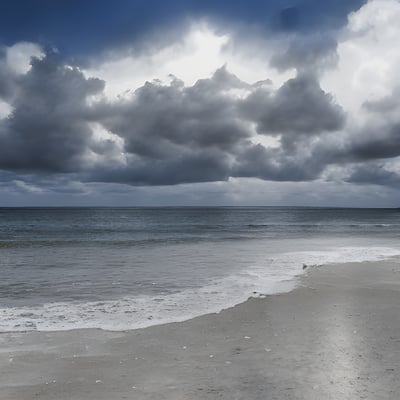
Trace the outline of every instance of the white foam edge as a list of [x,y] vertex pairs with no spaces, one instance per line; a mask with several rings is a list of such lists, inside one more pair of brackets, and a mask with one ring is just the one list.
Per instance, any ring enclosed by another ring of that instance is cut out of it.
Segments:
[[0,309],[0,332],[37,331],[56,331],[91,328],[115,331],[138,329],[150,326],[174,322],[179,322],[210,313],[218,313],[224,309],[232,307],[245,301],[250,297],[289,292],[297,286],[297,277],[303,273],[303,264],[312,265],[322,265],[354,262],[377,261],[400,255],[400,249],[380,247],[341,247],[330,250],[290,252],[268,256],[263,262],[221,279],[217,279],[198,289],[187,289],[178,293],[161,296],[127,296],[118,300],[114,300],[80,303],[56,302],[34,307],[13,307]]

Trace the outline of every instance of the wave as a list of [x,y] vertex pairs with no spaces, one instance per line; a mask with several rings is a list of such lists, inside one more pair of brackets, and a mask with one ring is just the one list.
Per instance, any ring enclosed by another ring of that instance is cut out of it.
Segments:
[[303,273],[302,264],[325,264],[352,262],[377,261],[400,255],[400,250],[391,248],[377,247],[342,247],[324,251],[289,252],[269,256],[261,263],[221,279],[217,279],[198,289],[187,289],[173,294],[153,296],[126,296],[117,300],[82,302],[62,302],[48,303],[41,306],[0,308],[0,332],[19,331],[54,331],[87,328],[97,328],[116,331],[143,328],[149,326],[186,320],[209,313],[216,313],[240,303],[251,297],[268,295],[287,292],[295,288],[298,283],[298,277]]

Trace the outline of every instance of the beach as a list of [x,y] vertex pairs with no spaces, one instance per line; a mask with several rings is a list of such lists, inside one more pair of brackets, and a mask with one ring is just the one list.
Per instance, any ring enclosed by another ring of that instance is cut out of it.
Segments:
[[118,0],[74,1],[0,0],[0,76],[0,400],[400,400],[400,78],[397,67],[400,59],[400,0],[252,1],[160,1]]
[[400,390],[398,378],[400,359],[398,350],[400,342],[400,261],[394,258],[386,261],[343,264],[307,268],[304,276],[299,278],[298,287],[289,293],[254,298],[216,314],[209,314],[186,321],[121,332],[114,332],[97,329],[88,329],[54,332],[13,332],[0,334],[0,398],[4,400],[57,399],[61,400],[102,399],[175,399],[392,399]]

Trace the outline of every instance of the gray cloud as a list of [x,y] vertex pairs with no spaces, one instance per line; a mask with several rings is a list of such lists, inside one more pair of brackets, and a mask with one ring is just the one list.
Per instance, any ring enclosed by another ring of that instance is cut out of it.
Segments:
[[372,124],[371,122],[355,131],[346,132],[348,134],[337,141],[333,140],[326,142],[321,140],[313,149],[313,157],[322,158],[326,164],[340,164],[361,163],[376,160],[394,159],[400,155],[400,122],[392,121],[380,121],[385,118],[381,115],[377,120],[379,123]]
[[157,185],[222,180],[229,179],[231,160],[241,142],[251,135],[248,125],[238,117],[237,100],[225,92],[229,89],[249,87],[223,68],[216,71],[212,78],[199,80],[192,87],[185,87],[181,81],[175,79],[168,85],[147,82],[144,86],[137,90],[131,100],[113,104],[104,103],[99,106],[101,123],[110,131],[125,140],[125,151],[128,156],[128,165],[112,171],[97,170],[95,174],[96,178],[140,184],[153,184]]
[[361,106],[369,112],[371,120],[362,130],[349,141],[349,154],[353,159],[363,161],[367,160],[386,159],[394,158],[400,155],[400,120],[399,116],[400,102],[400,88],[394,87],[391,94],[380,99],[372,101],[367,101]]
[[15,75],[8,66],[5,60],[6,55],[4,51],[0,46],[0,99],[6,100],[10,98],[13,92],[14,87],[13,82],[15,79]]
[[365,133],[369,136],[358,137],[352,142],[349,154],[353,158],[357,160],[371,160],[389,158],[393,158],[400,155],[400,122],[384,127],[378,127],[371,132],[371,129],[366,128]]
[[242,112],[244,117],[252,121],[256,122],[258,134],[291,134],[292,136],[301,135],[312,135],[319,134],[325,131],[335,131],[340,129],[344,126],[345,118],[344,113],[340,106],[334,103],[332,96],[321,89],[315,76],[309,75],[301,75],[293,79],[288,80],[284,85],[275,92],[262,88],[256,90],[245,99],[242,105]]
[[143,186],[152,185],[158,185],[158,186],[201,182],[224,181],[228,179],[230,175],[230,165],[228,157],[222,153],[212,151],[208,152],[190,153],[160,160],[158,159],[146,159],[134,160],[130,162],[125,166],[120,168],[96,168],[96,170],[82,175],[82,178],[88,181],[125,183]]
[[337,43],[336,39],[327,33],[322,34],[312,34],[299,37],[295,35],[291,37],[286,46],[282,50],[278,49],[276,54],[270,60],[271,65],[282,71],[294,68],[300,71],[323,71],[331,67],[335,66],[338,60],[338,56],[336,51],[337,47]]
[[[136,92],[131,101],[109,106],[103,103],[102,122],[110,131],[125,139],[125,149],[133,158],[122,170],[96,172],[97,179],[103,179],[143,184],[169,184],[187,182],[225,180],[231,176],[248,177],[282,181],[287,180],[295,181],[315,179],[323,169],[323,165],[317,165],[298,154],[289,154],[288,144],[278,151],[252,145],[249,141],[251,134],[248,123],[255,123],[260,134],[282,134],[282,142],[296,142],[292,135],[315,135],[341,128],[344,121],[344,115],[340,107],[335,104],[330,96],[321,90],[315,78],[304,75],[288,81],[276,92],[266,89],[264,85],[248,85],[229,73],[224,67],[216,71],[211,79],[199,80],[193,87],[186,87],[176,79],[168,86],[157,83],[147,83]],[[247,89],[250,94],[243,101],[226,94],[231,89]],[[291,145],[290,152],[297,152]]]
[[240,87],[245,84],[222,68],[216,72],[212,78],[199,80],[193,87],[184,87],[183,83],[175,78],[170,85],[162,85],[158,83],[147,83],[135,92],[135,96],[129,101],[109,106],[103,104],[103,113],[102,123],[111,131],[124,138],[127,151],[144,157],[157,158],[164,158],[176,155],[178,151],[212,147],[224,150],[230,149],[241,139],[250,135],[246,126],[237,116],[237,102],[229,96],[222,92],[227,89]]
[[[275,181],[310,181],[320,178],[327,167],[333,165],[347,165],[351,172],[349,182],[369,181],[387,185],[398,185],[397,175],[382,167],[362,168],[364,162],[393,158],[400,155],[400,122],[395,118],[381,118],[393,110],[396,104],[395,95],[381,102],[366,104],[378,122],[358,131],[347,131],[345,114],[330,94],[321,89],[317,76],[301,72],[276,90],[267,82],[251,85],[242,81],[222,67],[211,78],[198,80],[193,86],[186,86],[179,79],[172,77],[171,83],[147,82],[130,97],[111,102],[105,100],[89,103],[89,97],[103,92],[104,81],[85,77],[79,68],[65,65],[54,56],[48,56],[43,59],[33,59],[31,68],[26,74],[15,76],[0,88],[13,108],[12,114],[0,121],[0,168],[4,171],[2,178],[17,182],[20,190],[36,190],[35,177],[58,176],[64,183],[69,175],[74,181],[99,182],[113,182],[144,186],[204,182],[226,181],[233,177],[247,177]],[[258,134],[279,139],[280,146],[271,147],[255,143],[254,126]],[[95,137],[91,123],[96,123],[115,137]],[[11,73],[0,58],[0,77]],[[240,90],[240,97],[231,93]]]
[[11,102],[14,111],[9,117],[0,121],[0,168],[7,170],[47,171],[56,172],[79,170],[82,156],[91,137],[91,131],[87,125],[89,109],[86,101],[88,96],[95,94],[103,89],[104,83],[96,79],[86,79],[78,69],[62,65],[51,57],[41,59],[32,59],[32,66],[29,72],[18,77],[15,84],[15,94]]
[[379,184],[377,185],[400,187],[400,175],[390,170],[386,169],[384,165],[375,163],[370,163],[365,165],[360,165],[353,169],[350,175],[347,179],[348,182],[362,184]]
[[315,159],[305,156],[299,152],[296,154],[289,154],[283,149],[267,149],[261,145],[253,145],[249,144],[240,154],[233,169],[233,175],[240,177],[254,177],[265,180],[280,181],[307,181],[317,179],[324,167],[324,164],[319,164]]

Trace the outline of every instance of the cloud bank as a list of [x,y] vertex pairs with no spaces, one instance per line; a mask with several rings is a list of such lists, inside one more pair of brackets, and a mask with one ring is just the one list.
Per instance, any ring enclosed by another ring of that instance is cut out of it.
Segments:
[[[32,192],[43,192],[36,182],[54,178],[78,182],[129,184],[135,186],[157,186],[225,181],[248,178],[282,182],[345,182],[357,185],[373,184],[400,188],[400,130],[399,103],[400,81],[396,72],[400,51],[393,47],[394,39],[400,38],[400,30],[395,22],[400,13],[400,4],[394,0],[371,0],[359,10],[351,14],[345,27],[323,34],[306,32],[301,36],[291,33],[271,39],[256,37],[256,50],[263,46],[263,51],[254,54],[254,63],[247,57],[250,46],[244,50],[234,45],[233,36],[194,24],[184,45],[154,50],[154,54],[111,55],[88,68],[67,61],[55,52],[45,52],[37,45],[28,43],[2,48],[0,52],[0,168],[3,182],[9,181]],[[214,44],[214,62],[195,65],[183,81],[173,74],[183,70],[203,47]],[[131,86],[123,88],[117,74],[112,78],[113,69],[132,75]],[[166,71],[164,61],[175,51],[180,62],[168,63],[172,71]],[[153,76],[143,83],[135,77],[135,64],[141,77],[145,78],[147,64]],[[253,69],[253,74],[241,72]]]

